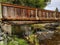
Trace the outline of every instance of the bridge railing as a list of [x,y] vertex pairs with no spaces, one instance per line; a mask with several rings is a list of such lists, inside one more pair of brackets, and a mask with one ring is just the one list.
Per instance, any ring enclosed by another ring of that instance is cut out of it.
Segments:
[[5,19],[19,19],[23,20],[21,19],[26,20],[24,19],[28,20],[33,19],[34,21],[36,13],[36,9],[27,7],[20,6],[7,4],[2,4],[3,16]]
[[[27,7],[14,5],[10,4],[8,4],[2,3],[2,11],[3,17],[4,19],[17,20],[52,20],[50,19],[55,20],[56,20],[60,19],[60,12],[53,11],[40,9]],[[36,17],[37,17],[37,18],[36,19]]]
[[50,19],[55,20],[60,19],[60,12],[53,11],[45,10],[38,9],[38,14],[37,15],[40,21],[41,20],[52,20]]

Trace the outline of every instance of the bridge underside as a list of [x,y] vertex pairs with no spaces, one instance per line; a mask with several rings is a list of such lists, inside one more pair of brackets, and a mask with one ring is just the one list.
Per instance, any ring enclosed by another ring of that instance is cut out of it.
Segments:
[[40,17],[31,17],[33,18],[29,17],[23,17],[25,18],[22,17],[18,18],[18,17],[14,19],[15,18],[6,18],[4,17],[0,20],[2,20],[5,21],[3,20],[10,21],[60,21],[60,18],[56,18],[52,17],[54,18],[50,18]]
[[57,23],[55,22],[59,23],[60,21],[55,20],[57,21],[53,20],[55,21],[50,20],[52,21],[2,21],[5,23],[13,25],[21,25],[32,24],[36,24],[47,23]]

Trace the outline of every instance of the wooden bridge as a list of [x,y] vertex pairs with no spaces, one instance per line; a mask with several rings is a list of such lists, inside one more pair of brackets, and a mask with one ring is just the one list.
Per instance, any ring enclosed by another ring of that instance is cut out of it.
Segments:
[[26,24],[26,21],[30,23],[29,21],[32,21],[32,23],[39,22],[50,22],[54,21],[52,22],[56,21],[60,21],[60,12],[47,10],[35,8],[33,8],[25,6],[21,6],[14,4],[16,5],[5,3],[0,3],[0,19],[3,21],[7,21],[12,22],[16,21],[17,22],[21,22],[25,21]]

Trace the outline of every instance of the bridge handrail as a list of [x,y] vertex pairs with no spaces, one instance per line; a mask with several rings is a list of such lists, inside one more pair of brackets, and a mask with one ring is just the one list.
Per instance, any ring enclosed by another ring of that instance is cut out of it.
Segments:
[[14,4],[5,3],[1,3],[2,7],[3,12],[2,10],[3,18],[12,19],[27,20],[39,20],[43,19],[41,20],[45,19],[43,20],[49,19],[47,20],[56,19],[60,19],[60,12],[48,10],[41,9],[37,8],[33,8],[25,6],[21,6]]

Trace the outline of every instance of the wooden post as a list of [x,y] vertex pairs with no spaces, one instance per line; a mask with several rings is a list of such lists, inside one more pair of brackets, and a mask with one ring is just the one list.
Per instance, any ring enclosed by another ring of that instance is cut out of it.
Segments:
[[38,20],[39,19],[37,15],[38,9],[36,9],[36,20]]

